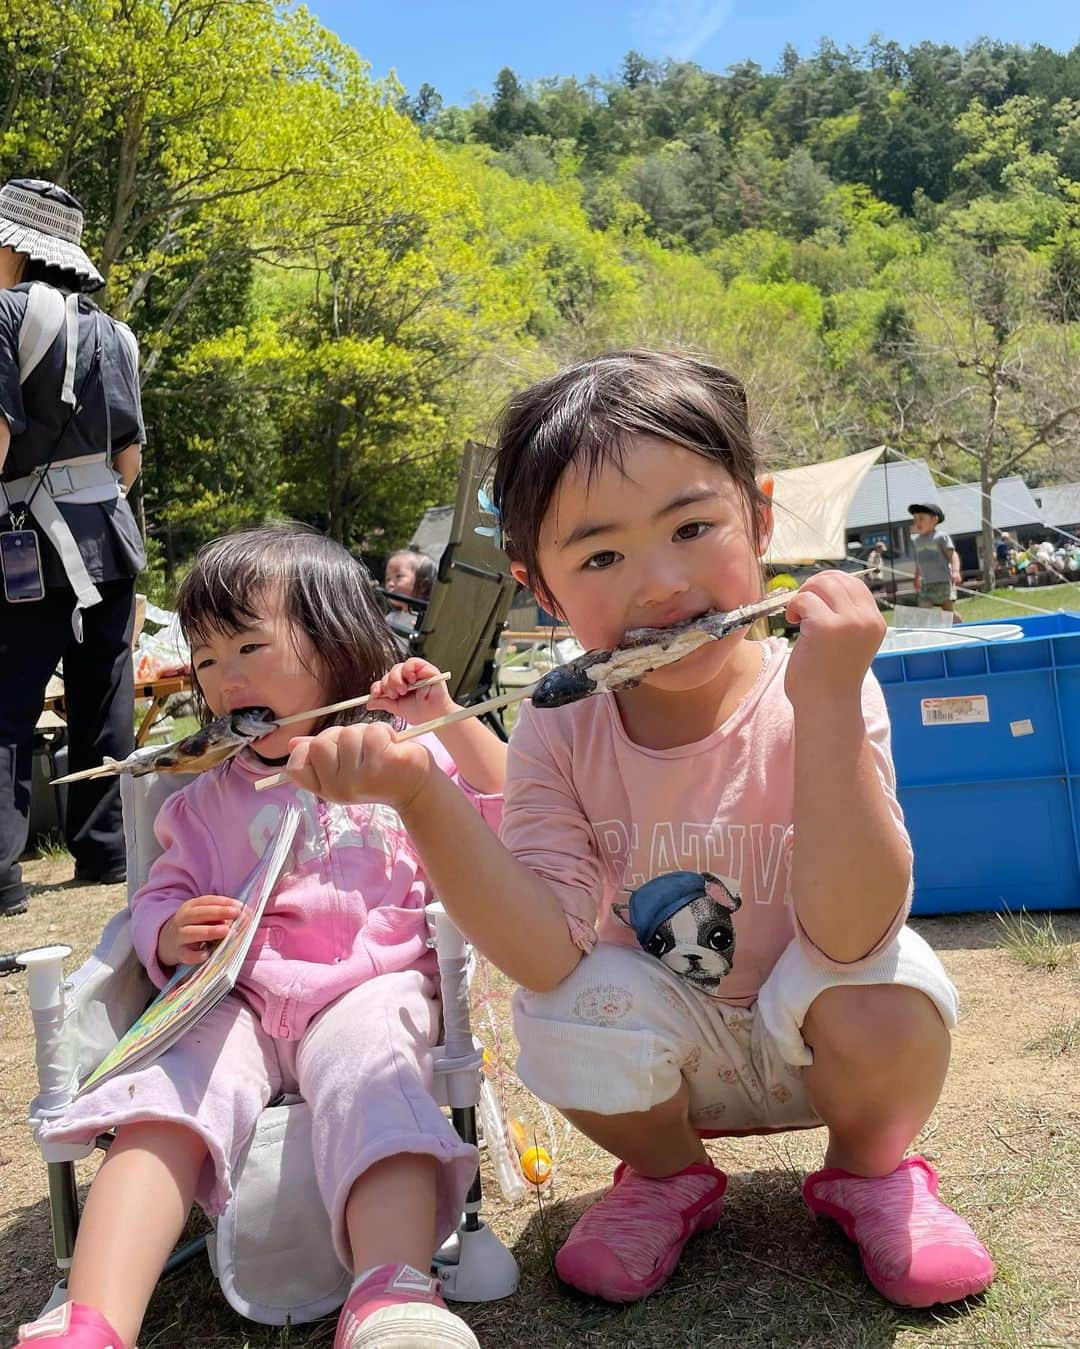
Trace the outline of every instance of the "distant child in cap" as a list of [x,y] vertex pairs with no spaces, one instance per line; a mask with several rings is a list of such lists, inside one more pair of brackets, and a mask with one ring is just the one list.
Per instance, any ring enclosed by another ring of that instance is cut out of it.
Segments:
[[955,610],[957,587],[961,580],[959,556],[950,536],[938,528],[945,515],[939,505],[914,503],[907,507],[913,518],[915,563],[914,582],[920,608],[938,607],[952,614],[954,623],[961,621]]

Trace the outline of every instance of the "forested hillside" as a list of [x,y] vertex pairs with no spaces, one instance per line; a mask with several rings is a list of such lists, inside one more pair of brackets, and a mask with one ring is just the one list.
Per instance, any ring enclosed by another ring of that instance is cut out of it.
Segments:
[[353,545],[377,551],[405,539],[425,506],[450,495],[461,440],[483,435],[509,390],[569,359],[622,343],[705,349],[745,378],[762,435],[777,465],[827,458],[885,440],[966,480],[1022,471],[1032,483],[1080,477],[1080,46],[1067,53],[980,41],[963,51],[927,44],[904,50],[886,40],[843,51],[826,42],[809,57],[788,49],[775,72],[745,62],[720,72],[628,54],[614,80],[553,78],[525,87],[509,69],[498,72],[491,97],[468,107],[445,107],[430,85],[413,92],[372,80],[361,58],[299,10],[253,0],[27,0],[0,13],[0,172],[59,180],[87,206],[89,247],[109,281],[102,303],[131,322],[141,340],[148,434],[144,514],[159,568],[172,572],[205,536],[275,510],[313,520]]

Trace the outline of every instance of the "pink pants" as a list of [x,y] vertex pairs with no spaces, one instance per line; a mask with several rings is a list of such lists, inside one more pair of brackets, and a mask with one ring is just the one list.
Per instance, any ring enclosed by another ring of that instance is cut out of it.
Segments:
[[187,1126],[202,1138],[210,1152],[198,1183],[196,1201],[213,1217],[229,1203],[234,1169],[248,1146],[261,1110],[280,1093],[300,1093],[311,1109],[316,1180],[332,1224],[335,1248],[344,1265],[352,1267],[344,1210],[353,1183],[373,1164],[399,1154],[422,1154],[438,1160],[436,1239],[440,1244],[455,1228],[477,1168],[477,1151],[461,1141],[431,1095],[432,1047],[438,1043],[440,1011],[431,980],[413,971],[379,976],[346,993],[312,1020],[300,1041],[275,1040],[266,1033],[254,1012],[237,995],[230,995],[152,1064],[108,1080],[71,1105],[64,1117],[41,1131],[50,1142],[88,1142],[104,1131],[139,1122],[162,1120]]

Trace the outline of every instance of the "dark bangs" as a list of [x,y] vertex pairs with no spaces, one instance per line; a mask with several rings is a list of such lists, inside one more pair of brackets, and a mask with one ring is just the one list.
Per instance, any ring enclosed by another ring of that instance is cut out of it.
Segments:
[[759,508],[768,501],[756,482],[758,459],[749,425],[746,392],[736,376],[703,360],[664,352],[628,350],[608,353],[562,371],[513,397],[505,410],[497,437],[492,497],[500,511],[506,554],[526,568],[531,584],[543,586],[538,560],[539,531],[564,470],[578,464],[590,482],[607,462],[621,467],[626,447],[633,435],[653,435],[724,465],[744,498],[755,533]]
[[[326,680],[328,703],[366,694],[371,684],[401,658],[376,596],[373,581],[365,566],[339,544],[305,525],[283,522],[240,531],[205,544],[178,590],[177,611],[183,633],[193,648],[213,634],[231,635],[257,618],[266,594],[282,593],[286,617],[295,631],[305,633],[315,651],[320,669],[313,672]],[[359,720],[360,708],[328,717],[323,725]]]

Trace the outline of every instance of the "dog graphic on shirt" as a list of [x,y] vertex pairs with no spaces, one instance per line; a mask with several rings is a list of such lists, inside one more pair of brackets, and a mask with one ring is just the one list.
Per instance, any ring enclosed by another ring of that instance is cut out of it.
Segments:
[[712,995],[734,966],[736,938],[732,918],[741,906],[741,899],[720,877],[708,872],[677,871],[655,877],[632,892],[629,903],[612,906],[618,917],[632,927],[643,950],[662,961],[671,971],[703,992]]

